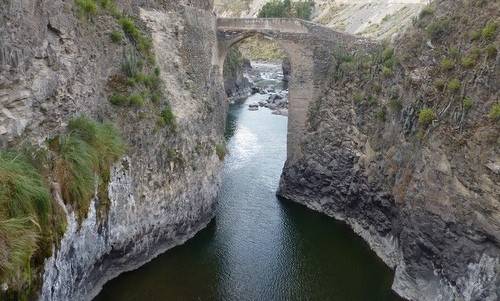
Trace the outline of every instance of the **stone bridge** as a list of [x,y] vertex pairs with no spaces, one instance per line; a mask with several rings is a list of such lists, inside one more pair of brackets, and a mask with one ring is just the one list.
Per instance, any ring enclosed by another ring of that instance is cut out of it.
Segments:
[[230,47],[247,38],[256,35],[262,35],[275,41],[280,45],[290,59],[292,72],[289,84],[289,111],[287,145],[287,156],[290,163],[301,157],[300,141],[305,132],[310,104],[321,97],[325,84],[328,79],[331,67],[335,62],[335,53],[348,53],[352,55],[363,53],[376,46],[374,42],[348,34],[335,31],[317,24],[297,19],[275,18],[219,18],[217,22],[219,53],[219,63],[222,71],[223,64]]

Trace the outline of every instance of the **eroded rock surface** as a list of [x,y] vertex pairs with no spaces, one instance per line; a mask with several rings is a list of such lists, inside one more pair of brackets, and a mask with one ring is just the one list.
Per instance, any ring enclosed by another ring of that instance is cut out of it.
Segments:
[[[93,200],[88,216],[79,226],[72,212],[68,207],[68,226],[65,236],[51,258],[46,260],[40,300],[88,300],[96,294],[104,282],[124,271],[135,268],[171,247],[184,242],[207,224],[213,216],[220,175],[221,162],[215,152],[215,145],[223,140],[226,104],[217,58],[216,24],[211,1],[162,1],[161,5],[153,1],[116,1],[116,5],[135,20],[139,27],[152,38],[153,50],[163,83],[165,99],[158,104],[138,108],[113,106],[107,99],[112,92],[108,79],[121,71],[124,50],[134,46],[127,37],[119,44],[111,43],[110,34],[112,30],[121,30],[117,20],[107,13],[99,13],[88,18],[79,16],[74,1],[11,1],[0,2],[0,147],[15,146],[27,141],[42,146],[46,140],[62,132],[70,118],[82,114],[98,120],[110,120],[117,125],[128,145],[127,156],[114,167],[109,188],[110,210],[104,218],[97,217],[96,210],[100,200]],[[176,128],[158,126],[159,113],[167,101],[175,116]]]
[[[498,83],[498,54],[490,56],[481,55],[473,67],[465,68],[458,59],[452,70],[443,70],[442,59],[453,55],[445,50],[455,48],[460,56],[466,56],[481,43],[498,45],[498,34],[491,41],[473,42],[463,33],[481,29],[483,23],[498,7],[493,2],[436,1],[429,12],[416,22],[416,26],[396,41],[395,60],[400,64],[393,64],[390,48],[380,54],[383,61],[373,64],[358,56],[351,60],[341,53],[336,56],[340,63],[332,70],[330,83],[324,86],[324,96],[310,106],[309,125],[301,145],[303,155],[295,162],[287,162],[282,176],[279,194],[314,209],[346,221],[388,265],[397,269],[393,289],[402,296],[412,300],[497,300],[500,295],[500,178],[494,167],[498,162],[500,130],[498,121],[489,117],[489,111],[499,98]],[[450,27],[436,40],[429,34],[428,25],[446,21]],[[441,78],[448,81],[454,78],[462,84],[460,90],[440,89],[438,83]],[[431,108],[436,115],[427,125],[418,116],[423,108]],[[473,107],[465,107],[464,100],[473,99]]]

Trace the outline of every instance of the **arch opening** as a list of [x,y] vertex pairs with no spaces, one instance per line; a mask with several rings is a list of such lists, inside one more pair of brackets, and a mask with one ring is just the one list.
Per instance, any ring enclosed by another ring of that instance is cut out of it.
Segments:
[[222,72],[224,79],[224,85],[229,102],[237,102],[246,98],[253,94],[259,94],[267,96],[263,101],[261,96],[258,102],[259,107],[252,106],[256,111],[260,107],[265,107],[271,110],[273,114],[288,116],[288,82],[290,78],[291,70],[290,60],[287,51],[280,42],[265,34],[259,33],[246,33],[233,38],[227,45],[225,56],[223,58],[223,68]]

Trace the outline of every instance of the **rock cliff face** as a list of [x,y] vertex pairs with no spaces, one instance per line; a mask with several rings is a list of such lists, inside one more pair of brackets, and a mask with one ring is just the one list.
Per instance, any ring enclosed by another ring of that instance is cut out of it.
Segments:
[[301,146],[303,156],[294,163],[287,162],[280,184],[280,195],[347,222],[387,264],[396,270],[393,290],[411,300],[497,300],[500,296],[500,182],[499,165],[500,126],[493,112],[498,100],[499,38],[494,25],[499,2],[439,0],[435,2],[421,14],[414,27],[394,43],[395,49],[389,47],[369,58],[340,53],[336,55],[337,65],[331,71],[331,82],[324,86],[324,97],[310,107],[308,129]]
[[[59,134],[73,115],[84,114],[99,120],[111,120],[120,128],[128,146],[127,156],[113,167],[108,192],[111,203],[107,217],[97,218],[96,207],[100,200],[94,199],[86,219],[79,226],[72,211],[68,206],[68,227],[60,245],[45,263],[40,300],[88,300],[99,291],[104,282],[124,271],[137,267],[169,248],[185,241],[206,225],[213,217],[215,200],[220,180],[219,173],[221,164],[214,147],[223,140],[226,106],[217,57],[216,30],[211,1],[162,1],[162,5],[154,1],[116,1],[117,6],[133,18],[152,39],[153,51],[164,87],[165,100],[138,108],[112,106],[107,99],[110,95],[109,79],[121,70],[124,49],[133,46],[126,38],[118,44],[111,43],[110,32],[121,29],[115,19],[107,13],[98,13],[88,18],[79,17],[74,2],[57,0],[40,2],[7,0],[0,3],[0,132],[1,147],[14,146],[26,141],[40,145],[47,139]],[[175,129],[158,126],[158,113],[167,100],[177,120]]]
[[229,52],[224,63],[223,73],[224,79],[224,86],[227,96],[231,99],[236,99],[245,97],[251,94],[252,86],[249,80],[245,75],[245,73],[248,73],[252,68],[250,61],[243,56],[237,47],[232,47]]

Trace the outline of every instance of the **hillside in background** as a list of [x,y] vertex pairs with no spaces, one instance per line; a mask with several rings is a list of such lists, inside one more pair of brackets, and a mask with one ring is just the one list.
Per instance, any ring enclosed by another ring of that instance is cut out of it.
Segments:
[[[418,13],[429,1],[427,0],[315,0],[315,9],[313,15],[313,21],[335,29],[374,38],[381,39],[390,38],[396,33],[409,24]],[[268,0],[215,0],[215,8],[219,16],[228,17],[256,17],[259,11]]]

